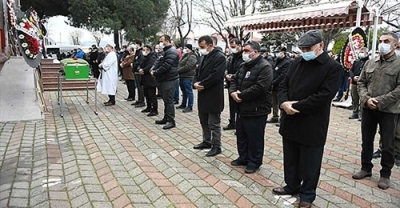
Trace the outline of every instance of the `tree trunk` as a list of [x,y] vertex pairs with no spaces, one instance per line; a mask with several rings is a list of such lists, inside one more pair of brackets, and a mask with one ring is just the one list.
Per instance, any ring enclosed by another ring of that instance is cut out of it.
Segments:
[[120,46],[119,41],[119,34],[118,30],[114,30],[113,34],[114,38],[114,43],[116,48],[117,46],[119,49],[119,44]]

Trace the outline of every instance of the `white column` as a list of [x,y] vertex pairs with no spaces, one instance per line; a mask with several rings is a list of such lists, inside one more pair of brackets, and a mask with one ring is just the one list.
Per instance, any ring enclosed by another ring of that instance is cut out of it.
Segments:
[[4,54],[9,55],[9,39],[8,34],[9,36],[8,29],[9,31],[8,26],[8,11],[7,0],[3,0],[3,7],[4,23],[4,29],[5,45]]
[[374,12],[375,10],[374,17],[374,21],[373,34],[372,47],[371,54],[372,52],[371,57],[373,58],[375,57],[376,47],[377,40],[378,24],[380,13],[379,8],[377,7],[375,7]]
[[356,23],[356,27],[360,27],[361,25],[361,17],[363,5],[364,4],[363,0],[358,0],[357,3],[357,10]]

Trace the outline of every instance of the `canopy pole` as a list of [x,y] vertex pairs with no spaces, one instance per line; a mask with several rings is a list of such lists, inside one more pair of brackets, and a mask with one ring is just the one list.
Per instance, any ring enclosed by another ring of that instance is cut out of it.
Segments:
[[9,9],[7,4],[7,0],[3,0],[3,6],[4,22],[4,33],[5,43],[4,50],[4,54],[9,55],[9,33],[8,22],[9,24],[8,15],[8,9]]
[[356,23],[356,27],[360,27],[361,25],[361,15],[364,1],[363,3],[363,0],[358,0],[357,3],[357,10]]
[[373,59],[375,56],[376,48],[377,38],[378,28],[378,24],[380,13],[378,8],[376,7],[375,6],[374,19],[374,26],[373,35],[371,56]]

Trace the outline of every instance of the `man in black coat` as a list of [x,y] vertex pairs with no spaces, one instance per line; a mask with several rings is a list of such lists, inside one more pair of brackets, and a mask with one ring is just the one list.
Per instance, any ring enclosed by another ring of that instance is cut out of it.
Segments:
[[150,74],[155,77],[158,82],[160,83],[160,87],[162,92],[162,96],[164,103],[164,119],[155,121],[156,124],[165,124],[162,129],[170,129],[176,126],[175,119],[174,94],[176,89],[179,84],[179,75],[177,70],[178,68],[179,59],[177,50],[172,46],[170,36],[164,35],[159,38],[160,45],[164,52],[162,56],[160,56],[156,66],[150,71]]
[[273,73],[272,92],[272,106],[273,112],[272,110],[273,115],[271,119],[266,122],[271,123],[278,123],[279,121],[279,113],[278,92],[278,87],[279,85],[283,80],[286,75],[286,74],[290,67],[291,63],[290,59],[286,56],[286,48],[282,47],[277,54],[276,64],[275,65],[273,69]]
[[193,83],[194,88],[198,90],[198,113],[203,133],[203,141],[199,144],[194,146],[194,149],[206,149],[211,148],[211,150],[205,155],[209,157],[215,156],[221,153],[221,137],[220,116],[224,106],[224,75],[226,67],[226,58],[222,50],[218,50],[215,46],[211,37],[209,36],[202,36],[198,41],[200,50],[199,51],[202,55],[198,68],[197,68]]
[[98,65],[97,60],[99,53],[97,49],[96,45],[92,45],[91,50],[89,61],[91,67],[91,71],[93,76],[98,79],[100,74],[99,68]]
[[152,51],[152,47],[148,45],[144,45],[143,50],[144,60],[138,73],[142,75],[142,81],[144,89],[144,95],[146,99],[146,102],[147,108],[141,111],[141,112],[146,113],[148,112],[147,116],[154,116],[158,115],[158,103],[156,93],[157,82],[156,81],[150,74],[150,70],[154,64],[158,57],[158,55]]
[[351,119],[359,119],[361,118],[360,111],[362,108],[360,110],[360,97],[357,90],[357,84],[360,75],[365,63],[369,58],[368,52],[369,52],[368,48],[364,47],[360,49],[359,55],[359,59],[354,61],[353,65],[349,72],[352,80],[351,85],[351,90],[352,102],[353,114],[348,118]]
[[[234,38],[229,41],[229,45],[230,49],[232,55],[228,58],[227,65],[227,73],[225,76],[227,84],[228,89],[232,80],[233,75],[237,72],[240,66],[243,62],[242,53],[242,45],[240,40],[236,38]],[[229,97],[229,122],[227,126],[223,127],[223,130],[228,130],[237,128],[236,127],[236,103],[230,95]]]
[[273,74],[271,64],[260,55],[260,46],[257,42],[249,41],[243,47],[243,58],[244,62],[233,78],[229,90],[230,95],[237,104],[238,119],[236,125],[237,145],[239,157],[231,162],[231,165],[236,166],[246,166],[245,173],[255,173],[261,165],[264,153],[264,139],[267,116],[270,112],[271,108],[271,87]]
[[135,59],[133,63],[133,70],[135,74],[135,78],[138,92],[138,99],[136,102],[131,104],[132,105],[133,105],[136,107],[143,107],[145,106],[144,99],[144,91],[142,79],[142,76],[138,71],[140,67],[143,63],[144,58],[142,46],[142,41],[140,40],[134,40],[135,55]]
[[279,133],[283,136],[284,171],[284,175],[286,186],[273,189],[273,193],[280,195],[290,195],[299,194],[300,198],[300,207],[310,207],[316,196],[316,190],[319,179],[324,147],[326,141],[330,115],[331,101],[335,95],[339,86],[343,72],[341,65],[330,57],[327,53],[323,51],[324,45],[323,38],[319,30],[311,30],[301,36],[298,42],[298,46],[302,51],[302,57],[295,60],[292,64],[285,78],[281,83],[278,90],[278,95],[280,106],[283,111]]

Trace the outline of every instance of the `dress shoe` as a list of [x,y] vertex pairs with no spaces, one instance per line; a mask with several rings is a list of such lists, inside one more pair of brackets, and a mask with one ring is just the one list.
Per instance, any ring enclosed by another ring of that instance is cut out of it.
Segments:
[[378,187],[384,190],[388,189],[390,186],[390,180],[389,178],[381,177],[380,178],[378,182]]
[[110,106],[115,105],[115,102],[108,102],[103,105],[107,106]]
[[301,200],[298,207],[301,208],[311,208],[312,206],[312,204],[308,202],[302,201]]
[[168,123],[164,126],[163,127],[164,130],[170,129],[176,127],[175,123],[170,122],[166,122]]
[[135,108],[138,108],[146,106],[144,103],[140,103],[136,105],[135,104]]
[[247,162],[239,159],[238,159],[231,161],[230,165],[231,164],[233,166],[247,166]]
[[167,120],[163,119],[161,120],[157,120],[156,119],[155,124],[167,124]]
[[151,108],[147,108],[141,111],[143,113],[147,113],[151,112]]
[[199,144],[198,144],[193,147],[193,149],[200,149],[200,150],[204,149],[208,149],[212,147],[212,145],[204,142],[203,142]]
[[379,148],[375,153],[374,151],[372,158],[377,159],[375,158],[380,158],[381,156],[381,151]]
[[134,101],[134,99],[132,98],[126,98],[123,100],[130,101]]
[[144,102],[137,101],[133,103],[130,105],[134,105],[135,106]]
[[267,119],[267,123],[278,123],[279,122],[279,118],[277,117],[274,117],[270,118],[268,121]]
[[280,123],[276,123],[275,125],[276,127],[280,127]]
[[256,172],[258,169],[259,168],[247,167],[246,168],[244,172],[248,174],[252,174]]
[[217,155],[221,153],[222,152],[221,149],[222,148],[215,147],[211,148],[211,150],[205,155],[208,157],[212,157]]
[[110,102],[111,101],[105,101],[107,102],[103,102],[103,104],[106,104]]
[[234,130],[235,128],[235,123],[234,125],[231,121],[227,126],[223,127],[223,130]]
[[177,108],[175,109],[185,109],[187,107],[180,105],[175,107]]
[[293,195],[293,193],[286,192],[284,188],[285,187],[277,187],[272,189],[273,194],[278,195]]
[[158,114],[158,112],[152,111],[148,114],[147,115],[148,117],[155,116],[159,115]]
[[364,170],[361,170],[359,171],[354,174],[353,174],[352,178],[357,180],[362,179],[366,177],[368,177],[372,176],[372,175],[371,171],[368,172]]
[[358,119],[359,118],[358,114],[354,114],[354,113],[348,118],[351,119]]
[[192,108],[188,107],[184,109],[181,111],[184,113],[192,112],[193,111]]

